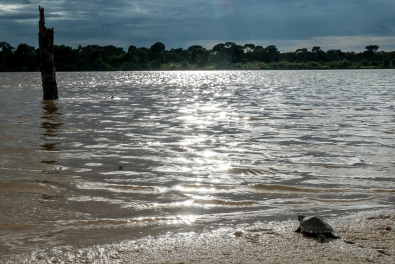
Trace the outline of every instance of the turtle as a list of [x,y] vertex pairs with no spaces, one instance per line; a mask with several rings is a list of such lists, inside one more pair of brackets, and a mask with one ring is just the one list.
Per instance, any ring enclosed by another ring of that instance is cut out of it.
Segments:
[[334,231],[332,227],[326,222],[320,218],[316,216],[307,217],[303,215],[299,215],[298,218],[299,222],[299,226],[297,230],[294,231],[297,232],[302,232],[308,235],[313,236],[314,236],[322,243],[325,241],[326,237],[329,237],[337,239],[341,238],[341,237],[334,234]]

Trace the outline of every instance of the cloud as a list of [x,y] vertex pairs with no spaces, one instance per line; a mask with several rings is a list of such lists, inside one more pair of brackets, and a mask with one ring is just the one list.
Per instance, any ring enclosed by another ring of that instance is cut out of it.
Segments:
[[279,46],[291,48],[298,43],[326,40],[337,41],[346,45],[346,38],[363,41],[371,37],[378,37],[384,40],[388,36],[395,35],[395,19],[393,15],[395,8],[395,1],[391,0],[236,0],[149,0],[114,0],[110,1],[72,0],[1,0],[0,5],[0,27],[4,41],[17,45],[21,43],[35,44],[37,40],[38,4],[45,8],[47,27],[55,27],[55,43],[66,45],[70,43],[82,44],[119,45],[125,48],[132,44],[138,46],[149,46],[158,41],[165,43],[167,48],[186,47],[191,44],[231,41],[239,43],[250,43],[254,41],[270,42]]

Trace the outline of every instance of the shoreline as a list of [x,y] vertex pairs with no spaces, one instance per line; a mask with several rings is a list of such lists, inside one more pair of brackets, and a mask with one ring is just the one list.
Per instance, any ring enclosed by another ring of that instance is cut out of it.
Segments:
[[[203,69],[199,68],[195,69],[157,69],[135,70],[91,70],[71,71],[63,70],[57,71],[57,73],[80,73],[89,72],[87,73],[96,72],[179,72],[201,72],[205,71],[209,72],[220,71],[336,71],[347,70],[345,71],[360,70],[395,70],[395,68],[365,67],[367,68],[299,68],[301,69],[280,68],[252,69],[254,68],[248,69],[238,69],[234,68],[224,69]],[[40,71],[0,71],[0,73],[40,73]]]
[[395,249],[395,208],[370,211],[364,211],[325,220],[332,225],[335,231],[342,239],[330,239],[325,243],[319,243],[315,238],[305,237],[299,233],[293,232],[298,226],[297,220],[265,222],[259,222],[249,225],[240,225],[236,227],[223,227],[212,230],[206,230],[201,232],[169,233],[155,237],[149,236],[134,240],[127,240],[116,243],[83,248],[65,247],[58,247],[21,254],[0,256],[1,263],[128,263],[323,263],[394,263]]

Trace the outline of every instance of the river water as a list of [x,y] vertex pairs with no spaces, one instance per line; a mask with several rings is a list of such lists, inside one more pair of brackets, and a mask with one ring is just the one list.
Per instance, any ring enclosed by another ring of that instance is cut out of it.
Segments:
[[337,70],[333,71],[208,71],[186,72],[99,72],[57,73],[60,100],[43,102],[40,73],[0,73],[0,236],[0,252],[15,252],[59,245],[81,245],[104,243],[156,234],[169,231],[179,232],[261,221],[292,219],[299,213],[332,216],[353,211],[393,206],[395,189],[395,76],[393,70]]

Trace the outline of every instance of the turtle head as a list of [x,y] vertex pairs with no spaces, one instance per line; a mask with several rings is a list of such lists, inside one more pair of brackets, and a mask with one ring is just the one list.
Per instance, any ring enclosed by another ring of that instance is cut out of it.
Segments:
[[299,215],[298,217],[298,221],[302,221],[306,216],[302,215]]

